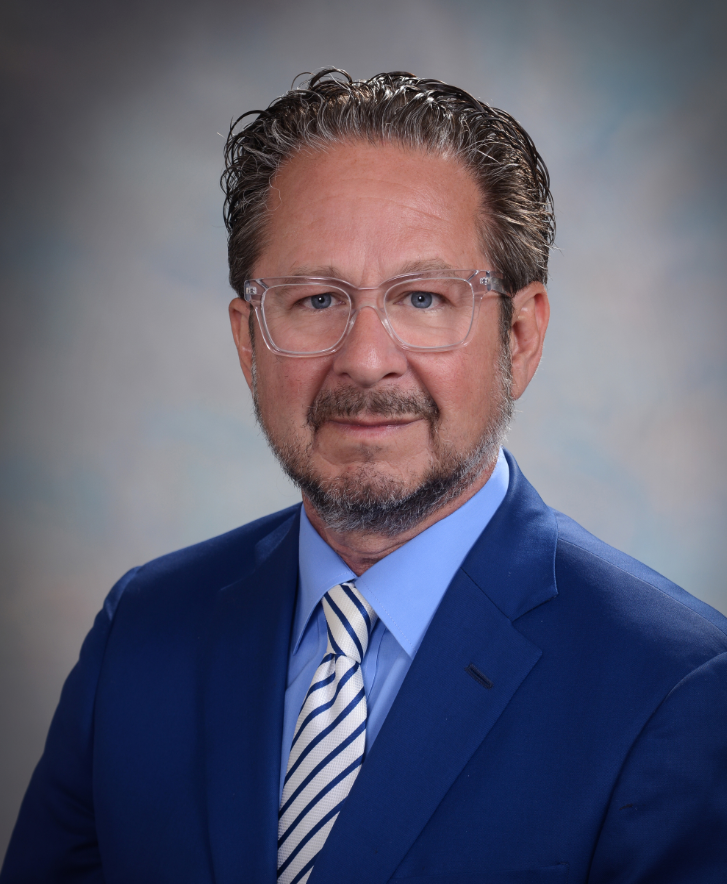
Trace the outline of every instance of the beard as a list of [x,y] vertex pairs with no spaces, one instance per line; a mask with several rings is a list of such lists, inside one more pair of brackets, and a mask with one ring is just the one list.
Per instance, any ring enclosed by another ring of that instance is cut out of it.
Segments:
[[486,470],[493,467],[509,428],[514,406],[511,390],[511,366],[509,346],[503,346],[496,369],[490,413],[480,436],[474,446],[464,451],[444,442],[440,435],[440,411],[434,400],[426,392],[402,393],[393,389],[368,392],[351,387],[319,392],[308,411],[306,422],[315,435],[327,420],[369,415],[395,418],[405,416],[424,418],[429,425],[432,453],[428,469],[415,488],[402,479],[383,474],[373,458],[340,476],[326,479],[311,466],[312,443],[280,442],[273,438],[265,424],[259,403],[255,365],[253,360],[253,399],[256,418],[272,450],[284,471],[308,499],[327,528],[335,531],[372,533],[392,537],[408,531],[467,490]]

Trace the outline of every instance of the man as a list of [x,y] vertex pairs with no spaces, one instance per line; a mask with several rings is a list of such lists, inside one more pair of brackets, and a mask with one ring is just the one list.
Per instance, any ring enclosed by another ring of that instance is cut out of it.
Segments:
[[513,407],[537,369],[548,320],[547,259],[554,228],[547,170],[528,136],[511,117],[446,84],[394,72],[357,83],[341,72],[325,71],[231,132],[226,149],[226,218],[229,234],[232,331],[260,423],[282,466],[302,489],[303,504],[129,572],[113,589],[66,684],[44,753],[28,790],[1,877],[3,881],[197,882],[571,882],[718,882],[727,876],[727,623],[718,613],[545,506],[501,445]]

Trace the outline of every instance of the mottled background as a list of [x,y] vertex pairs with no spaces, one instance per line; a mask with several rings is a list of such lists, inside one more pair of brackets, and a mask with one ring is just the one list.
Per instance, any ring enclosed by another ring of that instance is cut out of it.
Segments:
[[232,116],[271,101],[301,72],[333,63],[361,76],[398,68],[452,81],[514,114],[531,133],[551,168],[561,249],[552,255],[552,325],[541,370],[523,400],[509,445],[547,501],[726,612],[727,483],[722,461],[726,440],[725,149],[727,95],[724,2],[473,2],[466,0],[343,0],[177,3],[5,0],[0,11],[0,69],[2,78],[0,359],[2,364],[0,674],[0,856],[43,739],[61,686],[106,591],[126,569],[164,552],[213,535],[296,500],[296,493],[279,473],[254,423],[228,330],[225,240],[218,186],[223,138]]

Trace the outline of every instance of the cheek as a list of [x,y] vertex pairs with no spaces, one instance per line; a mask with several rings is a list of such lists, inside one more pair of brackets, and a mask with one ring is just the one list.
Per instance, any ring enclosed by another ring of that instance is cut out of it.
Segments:
[[448,360],[442,359],[439,364],[427,371],[421,366],[420,377],[424,385],[439,407],[441,418],[440,431],[450,439],[467,437],[481,432],[483,423],[487,421],[491,403],[499,388],[497,381],[497,357],[496,348],[487,348],[487,354],[473,349],[469,354],[465,349],[453,352]]
[[326,366],[319,364],[322,360],[310,359],[295,359],[276,356],[268,351],[258,359],[257,377],[259,404],[267,423],[283,427],[305,423],[305,415],[320,387],[327,371]]

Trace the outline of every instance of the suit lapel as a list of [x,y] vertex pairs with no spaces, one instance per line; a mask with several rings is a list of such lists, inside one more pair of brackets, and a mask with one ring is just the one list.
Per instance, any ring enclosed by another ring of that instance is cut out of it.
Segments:
[[389,880],[458,775],[485,738],[541,655],[541,651],[513,627],[512,620],[556,595],[553,565],[557,532],[555,519],[510,459],[511,479],[506,498],[453,580],[429,628],[391,710],[315,866],[309,884],[338,884],[345,868],[347,884],[376,884]]
[[251,574],[220,591],[208,639],[203,704],[204,772],[210,840],[215,877],[218,884],[239,884],[241,880],[274,881],[276,877],[278,799],[284,701],[290,634],[297,588],[299,515],[295,514],[256,546],[256,567]]

